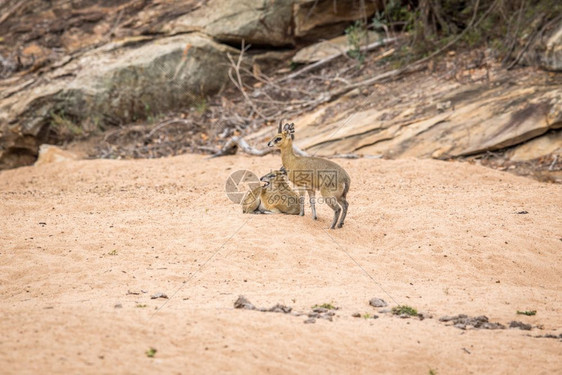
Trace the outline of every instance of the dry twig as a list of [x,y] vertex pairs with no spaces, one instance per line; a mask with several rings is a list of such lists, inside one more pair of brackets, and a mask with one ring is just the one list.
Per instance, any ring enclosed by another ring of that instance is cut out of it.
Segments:
[[[276,81],[279,83],[288,80],[292,79],[307,72],[326,64],[331,61],[345,54],[347,51],[344,50],[337,54],[335,54],[305,67],[301,69],[296,72],[284,77],[283,77]],[[398,38],[387,38],[380,41],[375,42],[363,47],[361,47],[361,51],[365,52],[394,42],[398,40]]]
[[[253,102],[248,95],[244,89],[244,85],[241,78],[240,71],[240,67],[243,60],[243,56],[248,47],[246,47],[243,39],[239,56],[237,62],[234,61],[229,52],[227,55],[228,58],[231,63],[231,67],[228,73],[229,77],[235,86],[237,87],[253,110],[264,120],[269,120],[261,112]],[[234,71],[236,75],[236,79],[233,77],[232,72]]]

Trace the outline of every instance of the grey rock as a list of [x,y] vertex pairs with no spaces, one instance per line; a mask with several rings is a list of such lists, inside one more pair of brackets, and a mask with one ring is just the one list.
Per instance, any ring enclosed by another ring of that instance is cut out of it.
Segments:
[[372,2],[365,2],[363,10],[356,6],[353,0],[340,0],[334,9],[332,0],[281,0],[275,1],[249,0],[242,0],[231,2],[226,6],[222,0],[211,0],[200,8],[177,19],[167,24],[163,29],[172,34],[198,31],[211,36],[215,39],[223,42],[240,44],[243,40],[247,43],[257,45],[283,46],[293,45],[299,40],[313,40],[321,37],[325,39],[341,34],[349,21],[372,15],[376,9],[376,4]]
[[532,328],[533,327],[529,324],[524,323],[520,321],[511,321],[509,325],[509,328],[518,328],[522,330],[531,330]]
[[546,70],[557,71],[562,71],[562,23],[546,42],[546,47],[540,59],[541,66]]
[[239,309],[256,310],[256,307],[245,297],[241,295],[240,295],[236,301],[234,303],[234,307],[235,309]]
[[451,322],[454,327],[465,330],[469,327],[472,327],[478,329],[505,329],[505,326],[500,323],[490,322],[489,321],[488,317],[484,316],[470,317],[464,314],[460,314],[455,316],[444,316],[439,319],[439,321],[444,322]]
[[265,2],[261,0],[240,0],[226,4],[221,0],[211,0],[200,8],[169,23],[163,30],[172,33],[189,32],[198,31],[209,35],[222,42],[235,43],[241,43],[243,39],[250,44],[255,44],[279,46],[293,44],[294,38],[291,32],[292,12],[292,1],[285,0],[270,2]]
[[276,305],[266,310],[259,309],[261,310],[259,311],[272,312],[280,313],[284,313],[286,314],[291,313],[292,309],[292,307],[283,305],[281,304],[276,304]]
[[165,293],[159,292],[156,293],[150,296],[151,299],[156,299],[160,298],[164,299],[168,299],[168,297]]
[[383,299],[377,298],[372,298],[369,302],[370,305],[374,307],[386,307],[388,304]]
[[217,43],[208,37],[197,34],[188,34],[152,40],[146,37],[129,38],[118,43],[114,42],[83,53],[67,64],[44,74],[42,78],[25,89],[9,95],[0,95],[0,169],[9,168],[32,163],[36,158],[40,144],[46,143],[48,133],[56,133],[60,140],[94,132],[112,125],[129,123],[172,110],[176,110],[219,91],[228,81],[227,53],[237,54],[237,50]]
[[312,311],[315,312],[320,313],[324,313],[330,311],[329,309],[321,307],[316,307],[315,309],[314,307]]
[[418,313],[417,316],[420,320],[428,319],[432,319],[434,317],[430,314],[424,313]]

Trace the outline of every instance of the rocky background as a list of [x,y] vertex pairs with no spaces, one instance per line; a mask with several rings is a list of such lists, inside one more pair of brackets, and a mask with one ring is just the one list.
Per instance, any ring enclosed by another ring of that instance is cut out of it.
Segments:
[[81,0],[11,0],[0,3],[0,169],[12,168],[36,162],[41,145],[52,144],[85,152],[90,157],[115,158],[157,157],[190,152],[215,152],[233,136],[242,135],[254,147],[261,149],[279,119],[288,119],[297,125],[297,145],[307,152],[330,157],[413,157],[466,160],[554,182],[562,182],[562,6],[555,1],[514,2],[488,1],[349,1],[287,0],[204,1],[128,0],[109,2]]

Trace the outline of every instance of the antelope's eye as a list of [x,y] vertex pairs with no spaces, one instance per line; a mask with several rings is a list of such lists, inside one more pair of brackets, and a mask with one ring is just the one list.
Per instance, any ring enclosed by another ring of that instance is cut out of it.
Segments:
[[275,142],[280,142],[281,140],[280,136],[279,138],[278,136],[276,139],[275,137]]

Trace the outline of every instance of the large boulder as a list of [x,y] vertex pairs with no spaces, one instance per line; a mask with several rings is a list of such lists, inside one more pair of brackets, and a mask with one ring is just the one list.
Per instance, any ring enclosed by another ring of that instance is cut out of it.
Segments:
[[339,1],[327,0],[294,0],[293,12],[294,28],[294,35],[297,40],[310,40],[315,41],[335,37],[341,34],[351,21],[364,19],[368,19],[378,10],[382,10],[382,2],[378,1],[350,0]]
[[508,152],[509,159],[513,161],[526,161],[536,159],[551,154],[562,155],[562,130],[552,131],[515,147]]
[[335,2],[331,0],[276,0],[272,1],[254,0],[243,0],[231,2],[226,6],[223,0],[211,0],[200,8],[183,16],[168,24],[163,30],[170,33],[178,33],[198,31],[209,35],[220,41],[239,45],[243,41],[255,45],[281,46],[293,45],[300,40],[315,40],[319,38],[329,38],[341,34],[344,29],[351,21],[371,16],[377,8],[375,3],[371,1],[347,0]]
[[0,2],[0,79],[15,74],[35,73],[40,74],[54,64],[70,55],[105,44],[113,40],[142,35],[162,35],[161,27],[171,20],[200,6],[201,0],[161,1],[120,0],[116,1],[68,0],[6,0]]
[[[308,151],[327,155],[354,152],[375,155],[382,155],[389,158],[408,157],[421,157],[446,158],[472,155],[484,152],[502,149],[520,144],[540,136],[551,130],[562,128],[562,89],[549,87],[516,87],[477,85],[468,88],[464,87],[440,97],[438,102],[433,103],[423,110],[418,108],[424,115],[419,117],[414,114],[415,108],[411,107],[408,102],[394,106],[392,110],[397,116],[390,116],[388,108],[375,108],[357,112],[341,114],[334,122],[322,128],[322,132],[318,131],[314,114],[308,115],[300,134],[304,138],[300,146]],[[322,112],[329,111],[323,107]]]
[[292,0],[265,1],[261,0],[242,0],[230,2],[227,6],[223,0],[212,0],[198,9],[179,18],[167,25],[164,30],[171,33],[189,32],[198,31],[211,36],[220,41],[240,44],[243,39],[250,44],[281,46],[294,43],[291,27],[292,9]]
[[546,42],[545,50],[542,54],[540,62],[541,66],[545,69],[553,71],[562,71],[562,23]]
[[72,136],[105,128],[109,125],[126,124],[171,110],[185,107],[219,91],[229,81],[227,53],[237,54],[238,50],[216,43],[204,35],[188,34],[152,40],[147,37],[136,37],[108,44],[88,52],[43,76],[30,84],[26,89],[18,91],[13,90],[2,94],[0,98],[0,169],[34,162],[40,144],[49,141],[55,134],[59,139],[66,135]]

